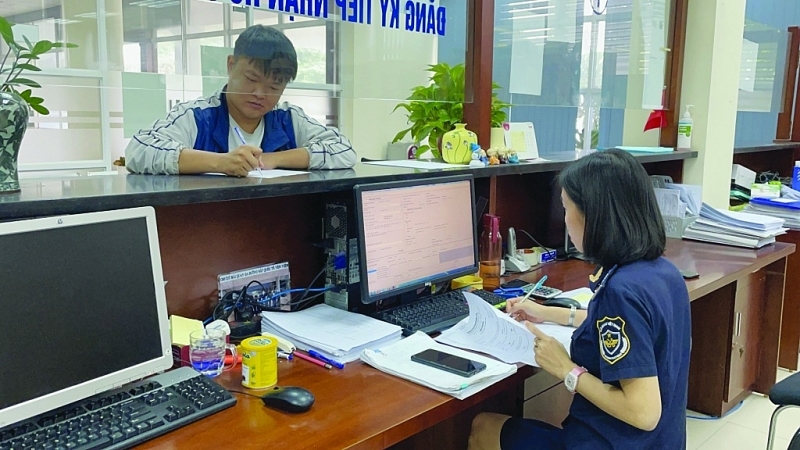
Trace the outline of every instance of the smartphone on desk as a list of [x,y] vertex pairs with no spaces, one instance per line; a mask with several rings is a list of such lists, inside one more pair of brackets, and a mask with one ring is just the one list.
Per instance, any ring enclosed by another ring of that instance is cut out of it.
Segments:
[[420,363],[458,375],[465,377],[470,377],[486,369],[485,364],[433,349],[429,349],[411,356],[412,361]]

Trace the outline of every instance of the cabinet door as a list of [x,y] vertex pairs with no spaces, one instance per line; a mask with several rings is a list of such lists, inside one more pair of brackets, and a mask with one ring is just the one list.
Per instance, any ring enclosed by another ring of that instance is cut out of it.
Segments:
[[757,378],[758,372],[758,351],[757,344],[760,340],[759,335],[759,327],[761,320],[761,312],[765,304],[765,292],[766,271],[762,269],[749,275],[738,282],[735,299],[732,329],[728,385],[725,400],[732,401],[739,395],[751,389]]

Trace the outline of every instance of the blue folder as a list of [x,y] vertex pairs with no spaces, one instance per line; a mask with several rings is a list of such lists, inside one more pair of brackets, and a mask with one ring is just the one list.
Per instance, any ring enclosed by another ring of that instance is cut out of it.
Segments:
[[763,198],[757,197],[751,199],[750,203],[757,205],[759,205],[780,208],[791,210],[800,210],[800,200],[796,200],[784,198]]

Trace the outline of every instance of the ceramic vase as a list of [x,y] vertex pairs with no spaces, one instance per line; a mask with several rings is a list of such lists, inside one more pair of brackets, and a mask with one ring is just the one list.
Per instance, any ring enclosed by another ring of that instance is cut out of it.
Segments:
[[471,159],[471,144],[477,144],[477,137],[475,133],[465,128],[466,124],[455,124],[455,129],[445,133],[442,138],[441,151],[442,156],[445,162],[455,164],[468,164]]
[[27,103],[15,93],[1,92],[0,97],[0,194],[19,192],[20,188],[18,178],[18,156],[21,143],[27,127],[29,112]]

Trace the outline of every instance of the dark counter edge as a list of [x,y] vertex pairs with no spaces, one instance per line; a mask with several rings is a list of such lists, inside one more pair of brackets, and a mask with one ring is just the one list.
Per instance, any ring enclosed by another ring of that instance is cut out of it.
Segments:
[[734,148],[734,154],[756,153],[773,151],[793,149],[800,149],[800,142],[780,142],[776,143],[758,146],[742,147]]
[[[146,206],[169,206],[311,194],[348,190],[358,184],[428,178],[469,173],[479,179],[494,176],[521,175],[535,173],[558,172],[575,160],[496,166],[479,169],[453,169],[420,171],[412,169],[405,169],[398,173],[391,173],[398,168],[386,167],[388,173],[375,175],[288,182],[277,182],[265,184],[237,185],[207,188],[202,187],[183,190],[154,191],[91,195],[77,197],[23,200],[0,202],[0,220],[11,220],[27,218],[92,212]],[[691,159],[699,154],[695,151],[678,151],[671,153],[647,154],[639,153],[635,155],[642,164]],[[138,177],[172,177],[164,175],[137,175],[129,174],[117,176]]]

